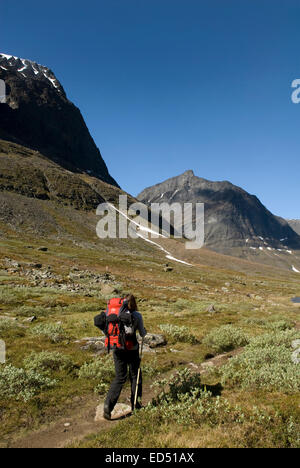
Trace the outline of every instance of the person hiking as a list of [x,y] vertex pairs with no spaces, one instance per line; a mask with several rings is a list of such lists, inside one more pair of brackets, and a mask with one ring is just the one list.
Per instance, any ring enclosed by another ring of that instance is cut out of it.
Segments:
[[[105,345],[109,352],[112,348],[116,375],[114,380],[111,385],[104,404],[104,418],[111,421],[111,414],[120,396],[123,387],[127,379],[128,369],[131,383],[131,400],[132,412],[136,409],[141,409],[142,387],[142,375],[141,370],[139,374],[141,360],[139,350],[139,344],[137,340],[136,333],[138,331],[143,340],[147,333],[142,316],[138,311],[136,300],[132,294],[128,294],[124,299],[112,299],[108,304],[108,308],[105,314],[106,318],[106,323],[105,328],[97,323],[97,316],[94,324],[103,330],[106,336],[106,340]],[[137,391],[138,400],[136,402],[136,389]],[[138,390],[137,387],[138,374],[139,379]],[[100,317],[104,318],[104,313]]]

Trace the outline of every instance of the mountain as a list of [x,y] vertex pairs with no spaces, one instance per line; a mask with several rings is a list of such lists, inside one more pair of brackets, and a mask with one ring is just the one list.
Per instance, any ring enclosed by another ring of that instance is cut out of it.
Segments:
[[263,259],[263,253],[266,258],[266,262],[270,263],[270,256],[274,262],[280,253],[284,253],[290,263],[289,252],[300,249],[300,238],[285,220],[275,216],[263,206],[257,197],[253,195],[227,181],[219,182],[213,182],[195,176],[193,171],[188,171],[183,174],[146,189],[138,195],[138,199],[147,204],[162,202],[172,203],[201,202],[205,203],[205,246],[215,251],[223,254],[234,255],[245,258],[257,257],[257,260]]
[[300,235],[300,220],[287,220],[288,223],[296,233]]
[[[111,176],[87,128],[79,110],[67,98],[64,89],[51,70],[32,61],[0,54],[0,79],[6,81],[7,103],[0,103],[0,239],[23,239],[25,235],[29,244],[31,239],[51,239],[58,243],[69,242],[111,252],[115,259],[121,254],[143,256],[147,252],[175,262],[178,251],[185,262],[225,265],[234,260],[227,257],[211,257],[204,248],[200,253],[188,254],[178,242],[159,239],[154,242],[141,239],[97,239],[96,228],[99,219],[96,215],[96,208],[103,200],[117,206],[119,195],[124,194]],[[197,178],[191,171],[146,191],[142,199],[147,202],[156,200],[167,201],[206,201],[206,246],[215,251],[269,264],[262,256],[272,255],[272,266],[282,267],[281,254],[273,249],[284,250],[283,255],[288,256],[291,248],[298,248],[300,238],[284,221],[275,217],[264,208],[256,198],[227,182],[213,183]],[[293,257],[283,265],[300,271],[300,261]],[[253,269],[252,264],[234,263],[237,269]],[[137,201],[128,195],[128,204]]]
[[73,172],[86,172],[112,185],[119,186],[110,175],[103,159],[90,134],[79,109],[69,101],[62,86],[51,70],[32,61],[3,54],[0,54],[0,79],[6,83],[6,103],[0,105],[0,139],[12,142],[37,151],[63,167]]

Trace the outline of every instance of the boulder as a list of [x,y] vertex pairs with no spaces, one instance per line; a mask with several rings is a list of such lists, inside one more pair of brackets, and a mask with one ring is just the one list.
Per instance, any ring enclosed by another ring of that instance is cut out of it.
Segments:
[[94,338],[87,340],[89,341],[81,340],[80,343],[84,343],[84,345],[79,347],[81,350],[86,351],[90,351],[94,352],[98,355],[104,354],[106,352],[105,343],[105,337],[101,338],[97,337],[99,338]]
[[37,320],[37,317],[36,316],[32,316],[32,317],[25,318],[23,321],[28,323],[32,323]]
[[[164,335],[160,334],[156,334],[148,333],[145,338],[143,343],[151,348],[156,348],[161,346],[165,346],[167,343],[167,341]],[[141,342],[141,338],[139,337],[138,339],[140,343]]]
[[[123,404],[118,403],[112,413],[112,420],[116,420],[131,414],[132,411],[130,406]],[[103,416],[104,410],[104,405],[102,402],[96,409],[95,423],[96,422],[103,422],[104,418]]]
[[214,305],[212,303],[207,309],[206,311],[211,314],[215,314],[217,312]]

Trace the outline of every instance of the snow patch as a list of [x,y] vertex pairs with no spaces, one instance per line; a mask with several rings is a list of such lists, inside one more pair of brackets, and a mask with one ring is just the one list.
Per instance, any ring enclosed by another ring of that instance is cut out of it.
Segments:
[[169,258],[167,259],[171,260],[184,264],[190,266],[194,266],[184,261],[177,259],[170,255],[167,255],[166,258]]
[[[188,266],[193,266],[193,265],[181,260],[176,258],[172,256],[170,252],[169,252],[157,243],[149,239],[144,237],[140,232],[137,232],[137,236],[145,241],[154,245],[167,254],[166,257],[167,259],[175,261],[184,264]],[[107,204],[124,217],[129,221],[134,224],[138,227],[140,231],[143,231],[157,235],[158,233],[144,226],[142,226],[137,223],[133,220],[129,218],[126,214],[119,210],[113,205],[109,203]],[[167,238],[167,237],[161,234],[159,234],[160,237]]]
[[177,189],[170,198],[171,201],[174,197],[179,191],[179,189]]
[[[26,78],[27,77],[23,72],[29,68],[32,70],[35,75],[36,76],[42,73],[44,77],[48,79],[54,88],[56,88],[60,93],[61,91],[59,88],[58,82],[55,78],[51,78],[51,77],[47,75],[51,73],[50,72],[48,68],[31,61],[24,59],[20,59],[17,57],[0,53],[0,58],[5,58],[8,60],[13,59],[22,61],[23,66],[17,70],[20,74]],[[1,68],[7,71],[8,69],[2,66],[1,67]]]

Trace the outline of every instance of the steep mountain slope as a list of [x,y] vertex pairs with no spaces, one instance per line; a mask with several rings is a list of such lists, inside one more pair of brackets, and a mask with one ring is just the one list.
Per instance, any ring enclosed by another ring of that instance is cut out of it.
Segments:
[[[38,152],[22,146],[2,140],[0,140],[0,221],[15,231],[29,232],[44,236],[55,236],[59,239],[67,238],[72,234],[71,238],[79,240],[96,238],[96,228],[97,222],[96,209],[99,204],[106,201],[114,204],[118,203],[119,195],[124,193],[119,188],[87,174],[73,173],[47,158]],[[129,203],[136,201],[129,196]]]
[[51,70],[34,62],[6,55],[0,53],[0,79],[4,80],[6,85],[6,103],[0,105],[0,139],[14,142],[38,151],[52,160],[74,172],[84,171],[106,182],[117,186],[116,182],[110,175],[106,165],[87,128],[79,109],[69,101],[63,88]]
[[279,257],[284,258],[284,262],[292,269],[294,251],[300,250],[300,237],[291,228],[286,221],[275,216],[267,210],[255,196],[249,194],[242,189],[226,181],[222,182],[212,182],[195,176],[193,171],[188,171],[183,174],[146,189],[137,198],[147,204],[162,202],[174,203],[199,202],[205,203],[205,246],[219,253],[239,256],[243,258],[255,259],[267,263],[276,263]]
[[300,235],[300,220],[287,220],[288,223],[296,233]]

